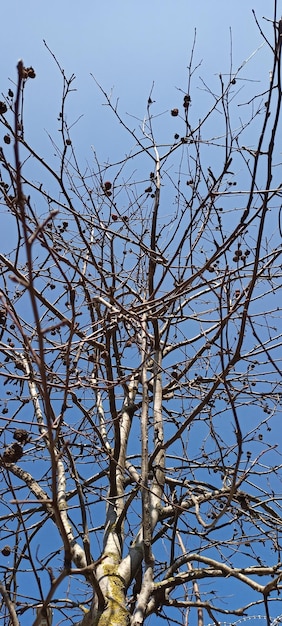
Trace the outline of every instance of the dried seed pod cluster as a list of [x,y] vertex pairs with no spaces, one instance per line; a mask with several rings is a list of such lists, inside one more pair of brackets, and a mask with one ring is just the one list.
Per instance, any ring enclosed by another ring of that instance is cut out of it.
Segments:
[[5,448],[3,453],[0,457],[0,462],[4,463],[4,464],[17,462],[23,455],[23,446],[27,444],[30,440],[30,436],[28,432],[24,429],[16,429],[14,432],[13,437],[16,441],[12,443]]
[[15,442],[8,446],[4,451],[3,455],[1,456],[1,460],[4,464],[17,462],[22,456],[23,454],[23,448],[20,444]]

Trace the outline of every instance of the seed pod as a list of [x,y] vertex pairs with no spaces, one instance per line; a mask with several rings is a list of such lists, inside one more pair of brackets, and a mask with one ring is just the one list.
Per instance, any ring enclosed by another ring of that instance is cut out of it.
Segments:
[[3,114],[7,112],[7,107],[5,103],[6,102],[0,101],[0,114]]
[[23,454],[23,450],[22,446],[17,443],[12,443],[11,445],[6,448],[2,456],[2,461],[5,463],[12,463],[16,462],[21,458]]
[[191,101],[191,99],[189,95],[185,95],[183,101],[183,105],[184,109],[186,109],[187,110]]
[[26,68],[26,73],[28,78],[34,79],[36,76],[35,72],[33,67],[28,67],[30,68]]
[[14,432],[13,437],[15,440],[24,445],[29,442],[30,438],[29,434],[26,430],[22,429],[16,429]]
[[5,545],[2,549],[1,552],[3,556],[8,557],[11,553],[11,547],[9,545]]

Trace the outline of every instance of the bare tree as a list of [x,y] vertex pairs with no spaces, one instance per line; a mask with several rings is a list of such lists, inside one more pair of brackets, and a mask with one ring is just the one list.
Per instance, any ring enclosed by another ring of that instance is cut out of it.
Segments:
[[[1,624],[77,623],[81,625],[137,626],[147,622],[202,626],[243,619],[259,613],[269,626],[278,615],[281,584],[281,451],[280,447],[281,349],[281,226],[281,24],[274,13],[272,42],[264,37],[273,62],[270,79],[244,103],[239,84],[246,61],[226,77],[219,76],[216,89],[200,83],[211,105],[199,121],[193,102],[198,76],[193,47],[188,72],[188,84],[169,113],[182,131],[171,141],[155,136],[156,105],[151,92],[144,120],[132,130],[109,95],[103,91],[106,103],[131,140],[133,148],[116,163],[102,163],[96,154],[94,167],[79,164],[66,115],[68,96],[74,85],[56,61],[63,83],[59,144],[51,139],[59,167],[31,147],[24,133],[24,100],[32,97],[34,69],[19,62],[17,87],[0,102],[3,143],[0,154],[2,222],[9,227],[9,241],[1,255],[1,509]],[[257,141],[249,146],[252,125]]]

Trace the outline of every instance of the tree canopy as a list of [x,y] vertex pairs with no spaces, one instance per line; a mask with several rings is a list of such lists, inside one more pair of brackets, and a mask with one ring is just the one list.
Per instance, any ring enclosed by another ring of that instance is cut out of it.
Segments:
[[16,88],[8,91],[0,105],[2,137],[0,190],[3,230],[2,234],[0,310],[1,390],[1,622],[5,624],[78,624],[82,626],[138,626],[144,623],[202,625],[240,622],[252,616],[262,616],[268,626],[278,622],[282,571],[281,550],[281,306],[277,291],[281,290],[281,22],[274,13],[271,41],[258,26],[272,56],[272,71],[258,90],[248,84],[249,99],[241,99],[242,72],[248,60],[218,79],[215,87],[201,81],[207,104],[206,113],[199,118],[194,102],[199,72],[192,49],[185,88],[178,89],[175,103],[163,115],[176,120],[174,139],[157,129],[159,112],[153,88],[148,98],[144,119],[129,125],[112,96],[99,85],[104,101],[132,146],[126,153],[119,145],[119,157],[102,161],[94,150],[91,164],[78,159],[67,114],[68,98],[74,86],[74,76],[68,77],[55,58],[64,88],[58,120],[59,138],[50,137],[51,155],[40,153],[27,140],[24,112],[36,86],[36,69],[18,62]]

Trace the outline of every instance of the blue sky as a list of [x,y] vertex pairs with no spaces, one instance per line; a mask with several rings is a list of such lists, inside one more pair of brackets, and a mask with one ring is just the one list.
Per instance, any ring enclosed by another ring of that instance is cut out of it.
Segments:
[[[246,0],[238,3],[221,0],[201,0],[197,2],[186,0],[143,0],[142,4],[133,0],[105,0],[101,2],[86,0],[79,3],[73,0],[50,1],[46,3],[35,0],[28,0],[23,4],[18,0],[10,0],[2,9],[2,23],[7,25],[1,31],[2,49],[6,53],[1,56],[1,74],[11,70],[19,57],[23,57],[26,63],[35,65],[43,71],[48,63],[48,58],[41,41],[45,39],[68,73],[74,73],[83,79],[92,71],[99,80],[115,84],[120,91],[130,82],[136,92],[144,85],[150,86],[152,80],[169,83],[175,75],[180,76],[185,69],[185,63],[189,54],[194,28],[198,30],[198,53],[205,58],[205,64],[215,71],[223,71],[222,63],[228,55],[229,27],[233,30],[235,61],[239,62],[261,41],[251,11],[254,5],[258,19],[265,15],[266,3],[262,0]],[[270,12],[266,17],[271,18],[272,3],[268,3]]]
[[[254,4],[258,19],[272,17],[272,2],[266,4],[264,0],[241,0],[234,2],[223,0],[173,0],[144,0],[140,3],[134,0],[102,0],[85,0],[79,3],[73,0],[64,0],[44,2],[36,0],[9,0],[2,8],[1,48],[0,63],[1,91],[6,93],[16,75],[16,65],[19,58],[23,58],[25,64],[34,66],[37,75],[35,83],[29,85],[26,120],[31,122],[28,127],[29,138],[36,127],[35,137],[40,143],[43,139],[43,128],[53,132],[60,105],[61,79],[53,61],[43,43],[44,38],[68,76],[75,74],[77,91],[69,102],[70,112],[74,120],[79,114],[84,116],[77,128],[77,141],[86,152],[89,144],[104,145],[108,141],[105,108],[101,106],[103,100],[90,75],[92,73],[107,92],[114,88],[114,96],[119,98],[121,111],[143,118],[148,96],[154,80],[154,94],[159,110],[166,110],[178,105],[179,93],[176,88],[186,89],[187,69],[195,27],[197,31],[195,62],[203,61],[199,73],[206,80],[213,80],[214,75],[229,71],[230,57],[230,27],[232,28],[233,58],[235,68],[261,44],[261,38],[252,14]],[[247,67],[244,75],[259,81],[268,74],[268,52],[265,45]],[[263,20],[264,27],[271,29],[271,25]],[[203,98],[199,90],[199,104]]]

